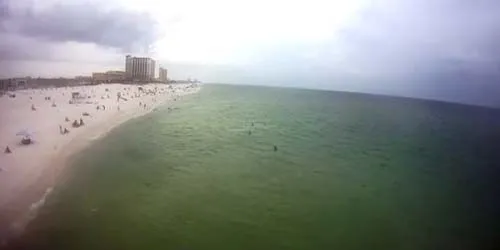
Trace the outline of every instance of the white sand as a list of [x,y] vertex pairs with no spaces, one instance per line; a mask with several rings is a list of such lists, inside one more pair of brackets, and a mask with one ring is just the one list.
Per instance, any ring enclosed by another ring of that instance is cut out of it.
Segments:
[[[186,94],[196,92],[198,87],[191,88],[187,85],[173,85],[173,89],[169,89],[167,85],[159,84],[141,85],[145,91],[157,89],[157,95],[140,92],[137,85],[105,84],[105,85],[44,89],[34,89],[15,91],[16,97],[12,99],[6,95],[0,98],[0,235],[5,223],[11,223],[21,217],[25,217],[31,205],[37,203],[56,182],[68,157],[81,149],[116,126],[132,118],[148,113],[160,104]],[[15,135],[24,128],[33,134],[34,145],[20,145],[21,136]],[[72,92],[79,92],[84,95],[88,95],[92,98],[81,99],[82,103],[76,104],[69,104]],[[81,118],[86,125],[76,128],[72,128],[72,122]],[[67,134],[60,134],[59,125],[71,131]],[[118,91],[129,101],[117,100]],[[3,153],[7,145],[13,151],[9,154]],[[105,109],[96,110],[97,105],[105,105]],[[82,112],[88,112],[91,116],[82,116]],[[36,107],[36,112],[31,109],[32,103]],[[146,108],[138,105],[146,103]],[[65,117],[69,118],[70,122],[65,122]],[[51,107],[54,102],[57,107]],[[44,99],[51,96],[51,100]]]

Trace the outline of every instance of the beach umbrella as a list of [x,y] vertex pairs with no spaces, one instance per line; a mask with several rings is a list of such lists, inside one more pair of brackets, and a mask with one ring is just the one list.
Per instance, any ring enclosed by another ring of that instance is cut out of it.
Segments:
[[16,133],[16,136],[30,137],[29,138],[33,137],[33,133],[30,132],[26,129],[24,129]]
[[21,143],[25,145],[31,144],[33,142],[32,137],[32,132],[31,134],[28,130],[24,129],[15,134],[18,136],[22,136],[22,138]]

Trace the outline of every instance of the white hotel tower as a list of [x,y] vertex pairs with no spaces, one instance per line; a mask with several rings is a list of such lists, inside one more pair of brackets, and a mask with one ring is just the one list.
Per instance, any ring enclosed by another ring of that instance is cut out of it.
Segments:
[[127,54],[126,58],[125,73],[127,80],[144,81],[150,81],[154,80],[155,76],[155,62],[153,59],[146,57],[133,57]]

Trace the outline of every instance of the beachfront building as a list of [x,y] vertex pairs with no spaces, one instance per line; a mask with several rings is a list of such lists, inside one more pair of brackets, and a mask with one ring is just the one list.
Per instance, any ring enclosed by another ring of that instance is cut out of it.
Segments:
[[162,67],[161,67],[159,69],[159,78],[160,82],[168,83],[167,82],[167,69]]
[[0,90],[11,90],[24,89],[28,87],[27,81],[28,83],[29,78],[10,78],[8,79],[0,79]]
[[150,58],[146,57],[133,57],[127,54],[126,58],[125,69],[125,76],[127,80],[138,81],[153,81],[155,78],[155,70],[156,64],[154,60]]
[[86,85],[92,83],[93,79],[93,77],[91,76],[85,76],[81,75],[83,76],[75,76],[74,81],[74,85]]
[[9,90],[9,89],[12,85],[11,81],[13,80],[9,79],[0,79],[0,90],[7,91],[5,90]]
[[92,82],[95,83],[123,83],[125,80],[125,72],[123,71],[108,71],[106,72],[96,72],[92,73]]
[[37,77],[39,78],[32,78],[28,80],[29,88],[43,88],[58,87],[62,87],[75,85],[77,81],[73,78],[74,79],[68,78],[61,78],[63,77],[57,78],[43,78]]

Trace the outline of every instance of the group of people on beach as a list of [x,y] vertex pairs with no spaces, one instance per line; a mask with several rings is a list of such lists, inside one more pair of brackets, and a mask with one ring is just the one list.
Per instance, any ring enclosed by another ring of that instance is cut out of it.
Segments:
[[[145,110],[154,105],[157,101],[157,96],[164,93],[168,90],[173,94],[172,101],[176,101],[179,96],[181,95],[175,94],[177,92],[170,86],[166,88],[157,87],[148,89],[144,86],[140,86],[134,91],[131,87],[126,87],[117,92],[116,93],[116,102],[127,102],[131,99],[143,97],[147,96],[151,96],[152,105],[150,105],[143,101],[139,102],[139,106]],[[87,99],[96,96],[97,91],[93,89],[89,90],[92,95],[86,95],[80,91],[75,91],[79,88],[71,88],[71,92],[66,95],[71,97],[69,104],[81,104],[83,99]],[[64,124],[59,124],[59,131],[62,136],[70,133],[70,129],[64,125],[69,124],[74,128],[78,128],[85,125],[83,118],[76,119],[72,121],[67,117],[65,117]],[[38,93],[44,96],[44,100],[51,103],[51,107],[57,107],[54,98],[49,95],[43,95],[45,89],[40,89]],[[101,99],[110,99],[111,88],[106,88],[104,96],[101,96]],[[103,111],[107,110],[107,106],[96,103],[96,110]],[[12,148],[7,145],[3,152],[9,154],[13,152]],[[33,102],[31,105],[31,111],[38,111],[38,107]],[[32,101],[36,98],[30,95],[28,99]],[[83,116],[90,116],[88,113],[84,112]],[[35,94],[35,90],[33,90],[31,94]],[[117,110],[120,110],[120,106],[117,106]],[[91,103],[89,100],[84,103]],[[63,92],[61,96],[65,96]]]

